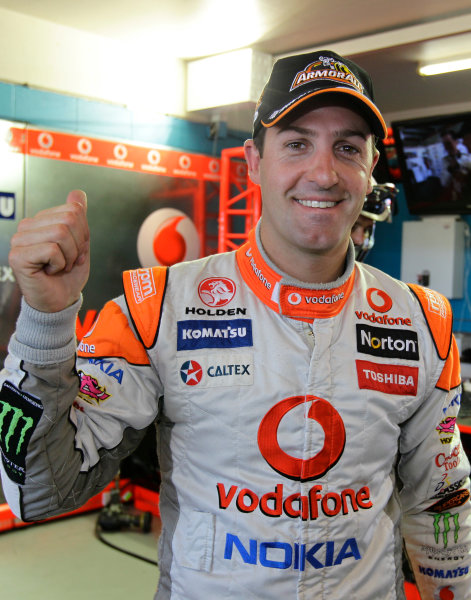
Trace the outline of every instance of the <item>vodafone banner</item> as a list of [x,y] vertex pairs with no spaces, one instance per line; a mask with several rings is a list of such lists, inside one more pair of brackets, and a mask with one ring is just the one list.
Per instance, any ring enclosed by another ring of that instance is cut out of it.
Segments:
[[[220,180],[220,159],[200,154],[190,153],[152,145],[147,146],[74,134],[27,128],[10,128],[9,142],[11,150],[25,154],[45,158],[153,174],[205,180]],[[235,165],[236,177],[247,177],[245,164]]]

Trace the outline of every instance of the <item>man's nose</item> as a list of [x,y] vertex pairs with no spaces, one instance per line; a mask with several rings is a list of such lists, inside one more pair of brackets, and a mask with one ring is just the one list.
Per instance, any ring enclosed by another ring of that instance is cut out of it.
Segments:
[[311,181],[314,181],[321,188],[328,189],[335,185],[339,181],[335,159],[330,152],[322,150],[318,150],[309,158],[309,162],[306,174],[307,178]]

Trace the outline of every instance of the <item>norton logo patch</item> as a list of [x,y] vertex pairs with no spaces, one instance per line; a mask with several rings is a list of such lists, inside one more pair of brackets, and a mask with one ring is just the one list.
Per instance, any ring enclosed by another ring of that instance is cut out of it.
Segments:
[[415,360],[419,360],[418,341],[417,332],[405,330],[394,330],[378,327],[356,324],[357,348],[359,352],[375,356]]
[[[261,421],[258,432],[258,443],[261,454],[270,466],[280,474],[292,480],[307,481],[319,478],[326,474],[337,462],[344,451],[346,435],[343,420],[335,408],[325,400],[311,395],[290,397],[282,400],[272,407]],[[278,432],[283,419],[298,406],[306,403],[312,403],[307,414],[307,418],[315,420],[322,428],[324,433],[324,441],[321,450],[310,458],[306,459],[297,458],[290,455],[281,448],[278,439]]]

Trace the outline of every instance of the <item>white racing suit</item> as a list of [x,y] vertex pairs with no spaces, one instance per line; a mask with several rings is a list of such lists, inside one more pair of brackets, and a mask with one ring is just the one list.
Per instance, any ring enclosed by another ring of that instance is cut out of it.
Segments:
[[12,509],[25,520],[43,519],[76,508],[106,485],[154,420],[158,429],[158,455],[161,474],[160,507],[163,528],[159,544],[159,600],[269,600],[394,600],[404,598],[401,560],[403,536],[423,600],[471,599],[471,519],[469,495],[469,464],[461,445],[456,419],[460,403],[459,363],[448,300],[432,290],[404,284],[369,266],[355,263],[351,244],[344,276],[330,285],[310,286],[280,275],[265,256],[255,231],[240,250],[166,268],[142,269],[124,273],[124,295],[106,304],[92,330],[82,339],[76,359],[74,333],[76,306],[51,316],[23,306],[2,376],[0,430],[3,490]]

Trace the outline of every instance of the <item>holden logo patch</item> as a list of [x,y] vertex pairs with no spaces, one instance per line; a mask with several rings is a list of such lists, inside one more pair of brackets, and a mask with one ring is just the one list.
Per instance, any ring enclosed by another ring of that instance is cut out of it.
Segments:
[[204,304],[210,307],[220,307],[228,304],[234,297],[236,290],[236,285],[231,279],[224,277],[212,277],[202,280],[198,287],[198,293],[200,298]]

